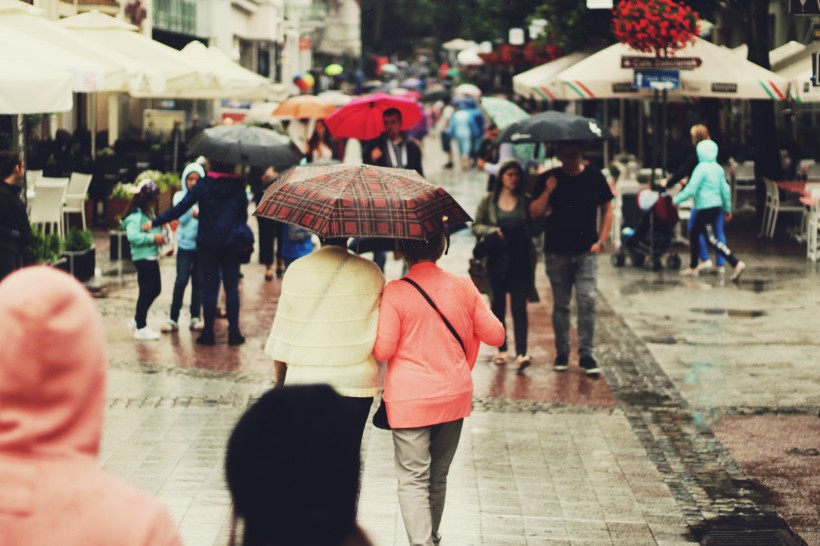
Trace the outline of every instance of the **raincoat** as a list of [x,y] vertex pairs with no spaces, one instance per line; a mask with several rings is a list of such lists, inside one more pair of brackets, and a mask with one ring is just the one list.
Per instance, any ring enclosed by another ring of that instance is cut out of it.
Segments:
[[[198,231],[198,219],[194,217],[194,210],[199,210],[193,207],[179,217],[179,226],[176,235],[179,248],[187,250],[196,250],[197,247],[196,242]],[[191,163],[185,167],[182,173],[182,189],[174,194],[172,202],[175,206],[186,196],[189,190],[186,181],[188,176],[193,172],[199,173],[201,179],[205,177],[205,172],[201,165],[195,163]]]
[[180,544],[174,523],[167,512],[156,499],[101,471],[98,460],[103,419],[107,359],[101,317],[87,291],[70,276],[48,267],[33,267],[16,272],[0,283],[0,382],[0,543],[4,546],[58,545],[65,546],[175,546]]
[[713,208],[722,208],[727,214],[732,212],[731,193],[722,166],[717,162],[718,152],[718,145],[713,140],[703,140],[697,144],[696,149],[699,160],[685,188],[673,198],[674,205],[678,205],[690,198],[694,198],[694,206],[698,211]]

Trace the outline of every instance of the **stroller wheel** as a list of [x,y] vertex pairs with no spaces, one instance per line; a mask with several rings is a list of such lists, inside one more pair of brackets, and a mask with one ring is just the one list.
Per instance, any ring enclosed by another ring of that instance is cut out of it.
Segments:
[[679,270],[682,264],[682,260],[678,254],[673,253],[668,256],[666,262],[667,267],[672,270]]
[[613,266],[618,267],[623,267],[626,261],[626,257],[624,253],[620,252],[611,255],[611,262]]
[[641,267],[644,265],[646,257],[644,254],[637,254],[637,253],[632,255],[632,262],[633,266],[637,267]]

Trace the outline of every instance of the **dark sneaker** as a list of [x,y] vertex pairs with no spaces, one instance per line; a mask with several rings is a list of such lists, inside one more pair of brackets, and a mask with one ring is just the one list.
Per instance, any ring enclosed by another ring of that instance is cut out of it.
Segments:
[[558,372],[562,372],[567,370],[568,364],[568,356],[558,355],[554,362],[554,370]]
[[240,334],[230,334],[228,340],[228,345],[234,346],[236,345],[240,345],[246,342],[245,337]]
[[203,331],[195,340],[197,344],[204,345],[208,345],[212,346],[216,344],[214,335],[213,333],[205,332]]
[[596,360],[591,356],[585,356],[580,358],[579,365],[584,370],[587,375],[599,375],[601,371],[597,364]]

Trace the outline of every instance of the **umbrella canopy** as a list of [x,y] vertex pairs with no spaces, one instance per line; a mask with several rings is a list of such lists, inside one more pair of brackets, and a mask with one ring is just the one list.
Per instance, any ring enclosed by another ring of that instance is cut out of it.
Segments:
[[331,90],[319,93],[318,98],[332,104],[337,107],[343,106],[349,103],[353,98],[352,96],[343,93],[339,91]]
[[[702,65],[694,70],[680,70],[681,88],[669,92],[670,96],[711,97],[721,98],[783,100],[787,97],[788,81],[776,74],[748,61],[738,58],[737,54],[728,49],[696,37],[695,42],[678,51],[677,57],[696,57],[702,60]],[[621,56],[653,57],[652,55],[641,53],[623,44],[616,44],[596,53],[560,73],[556,78],[563,84],[567,99],[641,98],[646,97],[632,88],[634,70],[621,67]]]
[[[797,102],[820,102],[820,87],[814,86],[811,80],[812,74],[812,54],[820,52],[820,42],[814,42],[806,46],[801,46],[801,50],[791,46],[791,54],[780,59],[777,64],[773,64],[773,68],[779,76],[785,78],[791,82],[791,96]],[[772,54],[778,50],[772,50]]]
[[331,77],[340,75],[345,71],[342,65],[333,63],[325,67],[324,71],[326,75],[331,76]]
[[514,122],[528,118],[530,114],[514,103],[505,99],[490,97],[481,98],[481,107],[499,129],[503,130]]
[[399,70],[399,68],[394,64],[390,63],[386,63],[380,67],[380,71],[383,73],[388,74],[396,74]]
[[448,50],[456,51],[460,51],[472,47],[477,47],[478,45],[476,42],[459,38],[457,38],[442,44],[442,48]]
[[481,97],[482,93],[480,89],[476,86],[472,84],[466,83],[457,86],[453,91],[453,95],[456,96],[460,95],[465,96],[477,98]]
[[425,93],[421,98],[420,101],[425,103],[434,102],[445,99],[450,97],[450,93],[444,89],[440,89]]
[[424,240],[470,220],[469,215],[445,190],[429,183],[414,171],[370,166],[333,165],[296,167],[285,173],[267,190],[255,214],[304,228],[322,237],[360,237],[417,239]]
[[480,66],[484,65],[484,61],[481,58],[478,53],[475,49],[466,49],[461,51],[457,55],[457,59],[458,63],[462,66]]
[[191,155],[203,155],[211,159],[238,165],[244,165],[264,168],[273,165],[280,171],[296,164],[301,160],[302,155],[292,143],[289,137],[282,135],[275,131],[246,125],[226,125],[205,129],[191,144]]
[[564,99],[560,83],[555,78],[559,73],[586,58],[590,54],[577,52],[567,55],[513,76],[513,88],[515,93],[522,97],[545,101],[551,101]]
[[209,48],[201,42],[195,40],[188,43],[179,53],[191,63],[204,69],[208,76],[215,84],[210,87],[191,87],[179,88],[173,85],[166,87],[165,92],[170,96],[181,98],[198,99],[217,99],[221,98],[248,99],[264,99],[269,97],[271,93],[271,82],[267,79],[254,72],[244,68],[237,63],[231,60],[219,48]]
[[397,108],[402,113],[402,130],[408,130],[423,119],[422,112],[419,104],[412,100],[396,96],[380,93],[353,99],[348,105],[342,107],[326,119],[327,126],[333,136],[337,138],[354,138],[362,140],[368,140],[376,138],[384,132],[383,114],[386,109]]
[[419,89],[423,87],[424,83],[421,79],[413,77],[404,80],[400,83],[400,87],[415,90]]
[[72,74],[55,64],[49,63],[49,58],[36,55],[15,40],[6,32],[0,34],[0,71],[4,76],[0,80],[0,114],[5,115],[69,111],[72,107]]
[[593,119],[554,111],[549,111],[534,115],[523,120],[511,124],[499,137],[500,142],[524,143],[531,142],[580,141],[598,140],[611,137],[612,136]]
[[273,115],[279,117],[286,117],[298,119],[323,119],[327,117],[336,110],[336,106],[328,100],[311,95],[302,95],[289,98],[282,102],[276,110],[274,110]]

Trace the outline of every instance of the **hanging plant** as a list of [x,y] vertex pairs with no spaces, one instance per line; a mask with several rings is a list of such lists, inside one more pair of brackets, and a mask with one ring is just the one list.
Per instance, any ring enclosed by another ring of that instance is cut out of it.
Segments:
[[675,51],[684,47],[694,39],[698,32],[698,14],[689,7],[673,0],[621,0],[613,10],[613,33],[619,41],[641,52],[652,53],[659,57],[674,56]]

